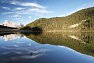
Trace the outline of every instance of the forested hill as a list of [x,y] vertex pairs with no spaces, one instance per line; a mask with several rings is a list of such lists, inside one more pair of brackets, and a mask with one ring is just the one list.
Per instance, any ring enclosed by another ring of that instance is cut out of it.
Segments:
[[60,31],[61,30],[65,31],[63,30],[76,30],[74,29],[79,30],[86,30],[90,29],[93,30],[94,28],[94,7],[90,7],[90,8],[83,9],[74,13],[70,15],[65,17],[61,17],[47,18],[41,18],[37,20],[35,20],[35,21],[30,23],[25,26],[25,27],[29,27],[33,28],[34,27],[38,27],[45,31],[49,31],[58,30]]

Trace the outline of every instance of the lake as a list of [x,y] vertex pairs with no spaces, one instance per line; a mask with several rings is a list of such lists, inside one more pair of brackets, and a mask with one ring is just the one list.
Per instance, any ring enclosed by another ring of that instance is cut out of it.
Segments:
[[4,32],[0,33],[0,63],[94,63],[94,33],[86,32],[88,33],[84,32],[82,32],[76,33],[78,32],[73,33],[57,32],[51,32],[35,33],[2,33]]

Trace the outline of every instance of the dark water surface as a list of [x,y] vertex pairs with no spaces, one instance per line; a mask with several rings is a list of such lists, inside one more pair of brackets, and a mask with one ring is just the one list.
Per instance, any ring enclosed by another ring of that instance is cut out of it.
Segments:
[[28,33],[26,34],[22,34],[16,33],[18,34],[6,33],[0,33],[0,63],[94,63],[94,33],[65,33],[48,32],[44,32],[46,33],[36,34],[32,34]]

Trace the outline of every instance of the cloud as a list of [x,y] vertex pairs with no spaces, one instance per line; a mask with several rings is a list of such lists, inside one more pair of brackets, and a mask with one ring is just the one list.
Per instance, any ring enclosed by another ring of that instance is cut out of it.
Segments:
[[5,10],[13,11],[17,11],[25,9],[25,8],[18,7],[11,9],[13,8],[5,7],[1,7]]
[[8,7],[1,7],[6,10],[12,10]]
[[32,12],[34,11],[35,12],[44,13],[48,13],[53,12],[46,9],[42,9],[34,8],[29,10]]
[[14,14],[21,15],[31,15],[29,14],[39,16],[43,14],[53,13],[53,12],[46,9],[33,8],[27,8],[29,9],[23,8],[16,8],[12,9],[13,12],[10,11],[10,12],[1,13],[5,15],[7,14],[14,15],[12,14],[16,15]]
[[33,7],[38,8],[45,8],[45,7],[39,4],[35,3],[24,2],[16,1],[11,1],[10,4],[23,6]]
[[23,3],[19,5],[26,6],[27,6],[39,8],[45,8],[45,7],[36,3]]
[[25,8],[17,7],[19,8],[14,8],[14,10],[23,10]]
[[[11,9],[8,7],[4,7],[5,10],[10,10],[14,12],[14,13],[21,14],[32,14],[39,13],[37,14],[44,13],[51,13],[52,11],[47,10],[47,8],[46,7],[41,5],[37,3],[33,3],[23,2],[15,0],[12,1],[11,0],[9,4],[20,6],[21,6],[23,7],[19,7],[12,9]],[[7,13],[7,12],[3,14],[8,14],[11,13],[9,14],[13,13],[13,12],[9,12]],[[16,12],[14,11],[16,11],[18,12]]]
[[16,0],[9,0],[11,1],[7,2],[8,4],[15,5],[15,7],[10,8],[9,6],[5,7],[1,7],[4,9],[9,11],[7,11],[2,13],[2,15],[7,15],[5,16],[9,15],[7,16],[12,17],[16,19],[17,18],[21,18],[26,17],[30,19],[31,19],[31,15],[35,15],[36,16],[41,17],[45,14],[53,13],[53,11],[48,10],[47,7],[34,2],[35,3],[31,2],[23,2],[19,0],[20,1]]

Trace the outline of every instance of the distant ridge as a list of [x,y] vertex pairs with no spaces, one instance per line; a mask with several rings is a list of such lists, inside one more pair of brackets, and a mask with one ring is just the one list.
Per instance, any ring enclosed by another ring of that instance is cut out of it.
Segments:
[[12,21],[5,20],[2,25],[4,26],[16,28],[23,27],[24,25],[22,23],[18,24]]
[[9,27],[1,25],[0,26],[0,30],[1,28],[6,29],[4,28],[13,29],[18,29],[13,27]]

